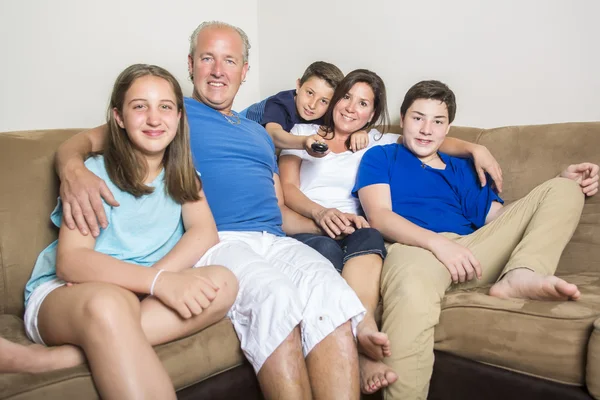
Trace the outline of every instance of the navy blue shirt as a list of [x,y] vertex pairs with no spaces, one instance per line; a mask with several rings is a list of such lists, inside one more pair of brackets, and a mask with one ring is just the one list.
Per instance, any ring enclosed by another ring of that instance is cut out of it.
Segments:
[[424,166],[416,156],[401,144],[391,144],[372,148],[366,153],[361,160],[353,193],[356,196],[359,189],[374,184],[389,184],[391,193],[392,208],[394,212],[419,226],[435,232],[452,232],[462,235],[470,234],[485,224],[485,220],[493,201],[504,202],[490,187],[491,178],[487,180],[488,184],[482,188],[471,160],[452,157],[442,153],[438,154],[447,167],[442,170]]
[[190,137],[191,149],[196,169],[202,171],[203,188],[219,231],[264,231],[280,236],[285,235],[282,229],[282,217],[277,201],[274,185],[273,175],[278,172],[275,156],[274,144],[264,128],[255,122],[240,116],[239,123],[236,117],[225,118],[223,114],[191,98],[184,98],[188,122],[190,127]]
[[260,120],[260,124],[264,126],[269,123],[278,123],[285,131],[290,132],[295,124],[313,124],[322,125],[324,121],[320,118],[315,120],[307,121],[302,118],[298,115],[295,100],[296,90],[288,90],[277,93],[277,94],[266,99],[264,106],[264,112]]

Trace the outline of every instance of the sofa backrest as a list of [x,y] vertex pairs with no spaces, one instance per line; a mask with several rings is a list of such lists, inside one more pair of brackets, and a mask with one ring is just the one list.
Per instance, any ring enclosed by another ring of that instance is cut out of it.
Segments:
[[54,172],[54,154],[60,144],[81,129],[53,130],[0,133],[0,313],[17,315],[22,317],[24,305],[24,287],[30,276],[34,264],[39,253],[56,238],[57,230],[53,228],[49,216],[56,204],[58,189],[58,181]]
[[[62,142],[80,130],[70,129],[0,133],[0,314],[6,313],[23,316],[23,291],[39,252],[56,238],[57,231],[51,224],[49,216],[55,205],[58,192],[58,181],[54,172],[54,153]],[[521,197],[538,184],[556,175],[568,164],[585,160],[600,164],[600,122],[498,128],[486,130],[473,128],[455,127],[451,128],[451,135],[487,146],[502,166],[505,183],[502,196],[508,203]],[[600,270],[600,194],[586,201],[582,218],[573,238],[564,253],[559,268],[559,273],[578,272],[588,270]]]
[[[557,175],[570,164],[586,161],[600,165],[600,122],[589,122],[585,123],[568,123],[545,125],[516,126],[482,130],[457,127],[451,129],[452,136],[475,142],[486,146],[497,159],[503,169],[504,187],[501,197],[508,203],[521,198],[537,185]],[[564,274],[595,270],[600,271],[600,193],[586,200],[580,223],[571,241],[563,253],[557,273]]]

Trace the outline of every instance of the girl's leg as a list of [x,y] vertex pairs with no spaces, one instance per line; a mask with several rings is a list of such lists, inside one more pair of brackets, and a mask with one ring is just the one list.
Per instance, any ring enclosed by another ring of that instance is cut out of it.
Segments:
[[337,271],[342,271],[344,260],[344,251],[342,250],[340,241],[334,240],[328,236],[316,235],[308,233],[302,233],[291,236],[295,239],[309,246],[317,251],[331,262]]
[[164,305],[161,301],[154,297],[150,296],[143,300],[141,304],[141,317],[142,327],[148,341],[152,345],[162,344],[197,332],[221,320],[227,313],[235,301],[238,290],[238,283],[234,274],[223,266],[206,266],[182,271],[187,274],[195,274],[210,279],[219,289],[217,296],[212,302],[209,307],[200,314],[189,319],[182,319],[178,313]]
[[0,337],[0,373],[37,373],[72,367],[82,364],[85,360],[82,353],[77,347],[70,345],[65,345],[54,347],[48,347],[37,344],[27,346],[15,343]]
[[45,343],[49,345],[74,344],[79,346],[83,349],[88,360],[95,384],[101,397],[105,399],[176,399],[175,392],[170,379],[144,333],[140,321],[140,302],[132,292],[114,285],[99,283],[86,283],[55,289],[45,298],[38,313],[38,329]]

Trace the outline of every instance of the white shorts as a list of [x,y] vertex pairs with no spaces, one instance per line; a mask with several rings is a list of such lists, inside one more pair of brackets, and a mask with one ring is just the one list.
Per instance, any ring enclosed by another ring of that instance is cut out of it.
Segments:
[[239,282],[239,290],[236,301],[228,313],[240,341],[243,352],[257,373],[266,360],[292,331],[296,326],[300,325],[303,351],[305,356],[322,340],[341,325],[350,320],[355,335],[357,324],[363,319],[366,311],[357,296],[328,260],[315,250],[290,237],[280,237],[264,232],[228,232],[219,232],[220,243],[210,249],[197,263],[196,267],[211,265],[223,265],[235,274]]
[[24,319],[25,330],[27,335],[34,343],[46,345],[41,337],[38,328],[38,316],[41,305],[47,296],[54,290],[66,284],[66,282],[55,277],[54,279],[46,282],[40,285],[33,291],[28,300],[25,312]]

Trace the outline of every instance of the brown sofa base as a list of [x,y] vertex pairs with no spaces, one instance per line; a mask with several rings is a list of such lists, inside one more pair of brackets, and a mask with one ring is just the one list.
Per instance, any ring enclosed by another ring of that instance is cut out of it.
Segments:
[[520,400],[593,400],[584,388],[561,384],[483,364],[444,352],[436,351],[434,369],[428,400],[448,400],[461,399],[468,400],[472,399],[501,400],[511,399]]
[[[435,351],[436,356],[433,374],[428,400],[504,400],[508,399],[519,400],[595,400],[582,388],[561,384],[498,368],[440,351]],[[200,399],[223,400],[263,400],[258,384],[251,365],[247,363],[206,380],[198,384],[178,392],[178,400],[195,400]],[[363,397],[370,400],[381,399],[380,394]]]

